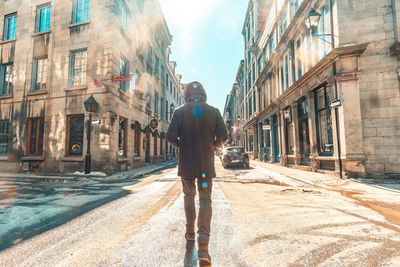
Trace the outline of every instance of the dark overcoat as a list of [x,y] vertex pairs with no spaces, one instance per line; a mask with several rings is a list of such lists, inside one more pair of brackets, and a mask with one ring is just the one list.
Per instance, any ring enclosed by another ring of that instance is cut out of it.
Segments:
[[225,142],[228,138],[227,129],[219,110],[203,102],[189,102],[175,110],[169,127],[167,133],[167,139],[171,144],[179,149],[179,160],[178,175],[185,179],[202,178],[212,178],[216,177],[214,161],[214,156],[215,148]]

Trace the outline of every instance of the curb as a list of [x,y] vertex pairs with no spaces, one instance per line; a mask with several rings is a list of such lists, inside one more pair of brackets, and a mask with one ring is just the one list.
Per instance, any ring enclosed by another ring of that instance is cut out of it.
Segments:
[[170,163],[163,165],[155,167],[154,169],[142,171],[138,173],[124,175],[123,173],[119,173],[113,174],[117,177],[112,179],[113,175],[108,176],[104,176],[78,175],[68,174],[64,176],[56,174],[52,174],[46,175],[47,174],[40,175],[36,174],[20,173],[0,174],[0,179],[5,178],[15,178],[27,180],[55,181],[95,181],[100,182],[117,181],[129,179],[137,179],[146,175],[162,170],[176,166],[178,162],[170,162]]
[[104,182],[113,182],[127,180],[133,180],[138,179],[150,174],[166,169],[170,168],[175,167],[177,163],[175,162],[171,162],[171,163],[156,167],[153,169],[140,172],[132,174],[127,174],[125,175],[121,173],[120,174],[116,174],[116,178],[112,178],[112,176],[102,177],[91,177],[91,180],[99,181]]

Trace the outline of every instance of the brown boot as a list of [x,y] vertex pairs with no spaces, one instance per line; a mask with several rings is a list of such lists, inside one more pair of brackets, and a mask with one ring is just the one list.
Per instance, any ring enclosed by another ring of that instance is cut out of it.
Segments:
[[211,264],[211,258],[208,251],[208,243],[200,243],[199,241],[198,246],[198,260],[203,263],[206,263]]

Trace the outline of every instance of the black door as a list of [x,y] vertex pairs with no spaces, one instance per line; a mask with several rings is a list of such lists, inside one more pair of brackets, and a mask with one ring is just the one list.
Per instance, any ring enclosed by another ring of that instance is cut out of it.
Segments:
[[299,100],[298,110],[299,132],[300,155],[301,156],[300,163],[303,165],[309,165],[310,161],[309,159],[310,153],[310,146],[308,118],[308,111],[307,100],[306,98]]
[[273,146],[274,162],[278,162],[280,161],[279,148],[279,144],[278,127],[278,120],[277,115],[274,115],[273,117],[272,132],[273,130],[272,136]]

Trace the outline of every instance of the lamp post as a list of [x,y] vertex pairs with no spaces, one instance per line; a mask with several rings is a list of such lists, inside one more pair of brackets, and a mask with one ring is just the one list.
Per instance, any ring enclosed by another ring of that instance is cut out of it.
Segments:
[[[334,106],[336,127],[338,159],[339,163],[339,172],[340,178],[343,178],[343,166],[341,156],[341,144],[340,139],[339,118],[338,109],[341,104],[340,103],[339,94],[338,90],[336,77],[337,73],[336,60],[332,64],[332,68],[333,80],[334,84],[335,100],[330,103],[334,102],[336,103]],[[331,33],[313,34],[312,35],[332,45],[332,49],[336,48],[335,47],[335,35],[334,31],[333,8],[333,0],[329,0],[330,15]],[[311,32],[318,27],[319,22],[322,15],[313,8],[309,12],[306,21],[306,26]],[[327,41],[325,38],[320,38],[324,36],[331,36],[331,41]]]
[[87,125],[87,150],[85,158],[85,174],[87,174],[91,173],[91,153],[90,149],[91,145],[90,146],[91,140],[91,134],[92,114],[94,112],[96,112],[99,105],[97,101],[94,98],[92,94],[84,103],[85,109],[87,110],[85,111],[89,113],[89,119]]

